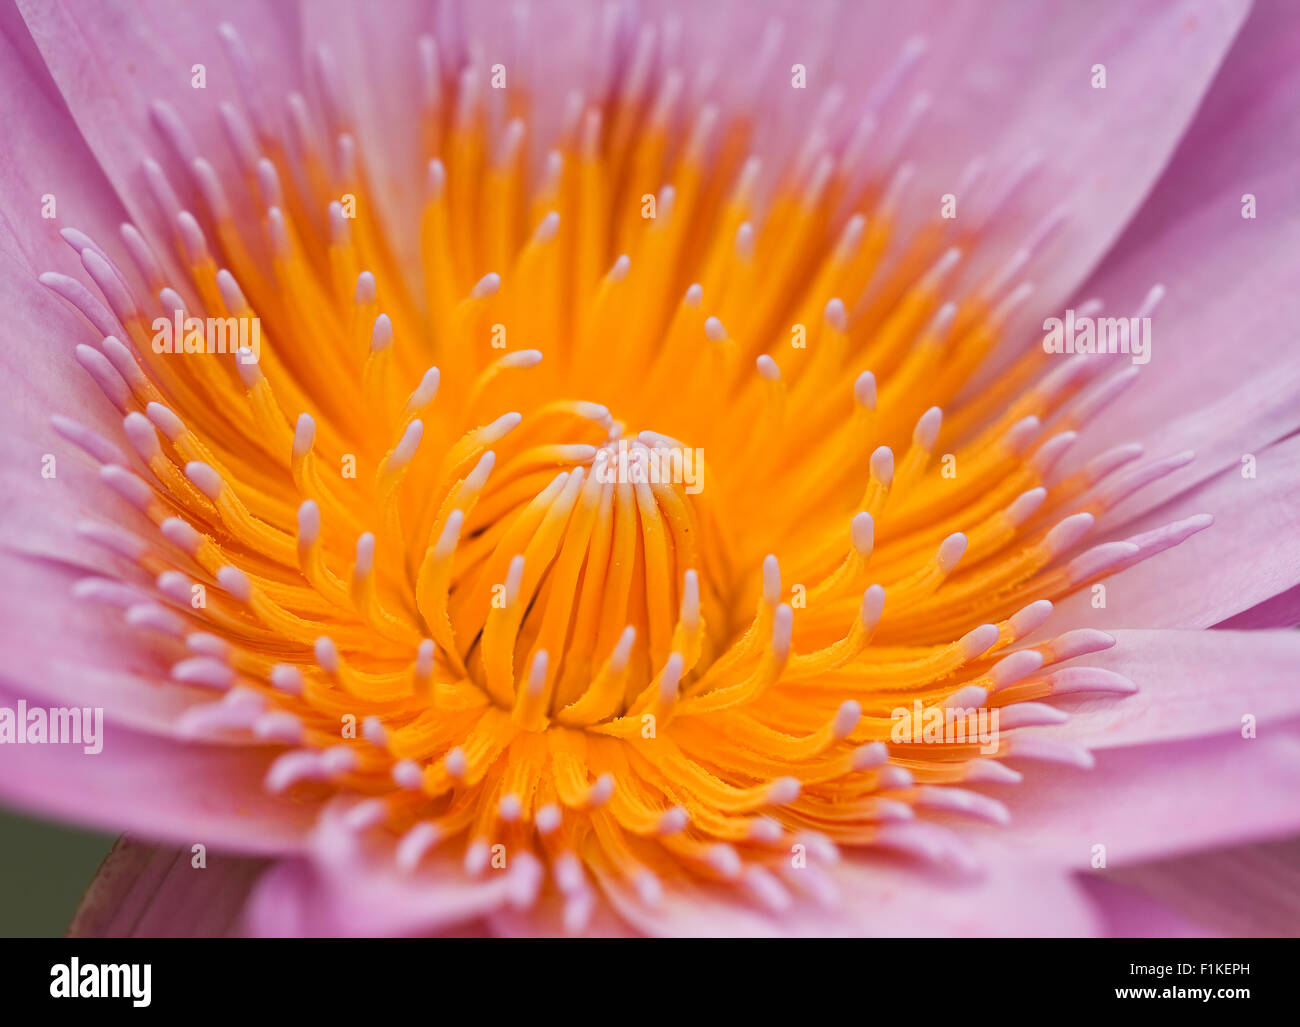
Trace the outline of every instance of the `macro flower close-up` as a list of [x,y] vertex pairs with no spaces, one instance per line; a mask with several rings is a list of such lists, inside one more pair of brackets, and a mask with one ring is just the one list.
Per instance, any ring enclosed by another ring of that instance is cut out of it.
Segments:
[[0,621],[0,802],[21,814],[123,836],[86,888],[72,936],[1278,936],[1300,925],[1300,67],[1300,7],[1282,0],[803,2],[316,0],[0,0],[0,351],[5,373]]

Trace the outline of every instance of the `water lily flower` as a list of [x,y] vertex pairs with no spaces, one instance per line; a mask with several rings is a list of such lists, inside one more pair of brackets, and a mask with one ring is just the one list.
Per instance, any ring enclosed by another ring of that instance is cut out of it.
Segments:
[[5,372],[0,708],[103,711],[102,750],[59,743],[51,716],[45,744],[0,744],[0,798],[21,809],[128,833],[94,884],[73,930],[90,934],[1074,934],[1276,930],[1274,888],[1247,896],[1198,860],[1270,866],[1268,842],[1299,832],[1300,358],[1296,352],[1300,17],[1284,2],[1001,3],[507,3],[19,0],[0,14],[0,289]]

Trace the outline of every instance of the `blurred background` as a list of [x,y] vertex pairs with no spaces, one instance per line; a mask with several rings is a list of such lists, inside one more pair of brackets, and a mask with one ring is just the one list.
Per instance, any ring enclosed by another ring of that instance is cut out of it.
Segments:
[[85,890],[114,843],[115,837],[22,816],[0,808],[0,937],[55,937],[64,935]]

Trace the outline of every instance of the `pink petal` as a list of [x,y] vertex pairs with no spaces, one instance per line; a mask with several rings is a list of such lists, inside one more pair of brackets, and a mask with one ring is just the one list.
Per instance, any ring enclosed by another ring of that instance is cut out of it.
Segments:
[[981,850],[988,860],[1015,857],[1090,872],[1094,845],[1105,845],[1108,865],[1119,866],[1208,847],[1300,833],[1300,803],[1296,803],[1294,782],[1300,769],[1300,725],[1294,720],[1264,728],[1254,740],[1235,735],[1103,750],[1096,754],[1096,766],[1089,771],[1034,765],[1010,805],[1012,825],[988,830],[975,823],[967,831],[987,835]]
[[[1181,918],[1185,933],[1210,933],[1233,937],[1294,937],[1300,930],[1300,841],[1291,840],[1228,848],[1123,868],[1098,879],[1098,874],[1082,879],[1094,899],[1106,893],[1098,887],[1105,882],[1123,890],[1123,902],[1135,902],[1139,909],[1159,907],[1169,919],[1156,920],[1156,928],[1174,927],[1173,918]],[[1102,898],[1102,909],[1108,917],[1123,913],[1116,903]],[[1131,927],[1141,928],[1131,915],[1126,919]],[[1158,933],[1139,929],[1125,933]]]
[[[1044,155],[1043,171],[1017,193],[1013,211],[992,231],[1018,247],[1043,216],[1063,205],[1070,217],[1046,252],[1046,267],[1033,267],[1033,312],[1022,323],[1040,326],[1044,311],[1054,311],[1100,260],[1155,181],[1196,110],[1246,13],[1243,4],[1131,4],[1102,12],[1075,4],[993,5],[973,4],[963,10],[941,1],[916,16],[946,29],[936,41],[932,60],[943,76],[931,85],[936,105],[917,156],[922,173],[917,184],[929,199],[950,190],[963,158],[981,152],[1004,174],[1032,147]],[[1104,64],[1108,72],[1106,89],[1092,89],[1090,77],[1095,64]],[[927,165],[945,173],[926,180]]]
[[1300,586],[1292,588],[1227,619],[1215,625],[1215,627],[1232,630],[1258,630],[1272,628],[1291,628],[1300,625]]
[[1300,715],[1300,691],[1296,686],[1300,655],[1300,632],[1199,631],[1115,631],[1116,647],[1089,658],[1088,663],[1122,673],[1140,686],[1138,693],[1118,699],[1107,697],[1075,704],[1065,700],[1061,705],[1072,708],[1070,721],[1034,733],[1077,741],[1094,750],[1223,735],[1240,736],[1243,716],[1251,714],[1261,734],[1278,722]]
[[[0,86],[9,103],[0,114],[6,145],[0,172],[0,210],[4,211],[5,238],[15,257],[46,271],[45,261],[60,257],[57,269],[72,274],[81,267],[73,251],[59,236],[59,229],[67,223],[104,236],[115,231],[123,210],[68,113],[67,108],[17,10],[9,5],[0,12]],[[57,218],[43,218],[44,194],[54,194]]]
[[245,930],[258,936],[342,936],[417,935],[475,930],[482,916],[515,903],[536,879],[521,855],[513,857],[515,863],[503,870],[488,869],[476,878],[464,873],[457,854],[434,850],[412,874],[397,870],[391,838],[363,835],[348,829],[343,806],[327,808],[311,835],[309,858],[280,862],[259,882],[246,911]]
[[[665,887],[658,901],[647,905],[626,885],[602,877],[593,915],[580,933],[598,937],[621,936],[628,932],[674,936],[902,936],[1072,935],[1096,933],[1100,926],[1091,906],[1067,875],[1049,867],[1026,866],[1006,857],[973,876],[942,872],[899,857],[854,854],[833,865],[815,865],[787,875],[793,906],[779,912],[768,911],[740,890],[723,887]],[[486,925],[496,934],[560,936],[568,932],[553,885],[534,902],[521,901],[506,871],[490,870],[468,878],[460,865],[460,850],[434,851],[409,875],[395,869],[391,839],[350,834],[333,811],[322,818],[307,857],[277,864],[258,884],[249,906],[246,928],[252,934],[278,936],[462,935],[479,932]],[[802,886],[801,873],[818,874],[837,896],[826,906],[817,905]]]
[[[0,373],[10,385],[13,399],[0,410],[0,429],[5,439],[5,459],[0,465],[0,492],[5,498],[0,508],[7,544],[16,551],[77,564],[85,568],[105,568],[104,553],[73,533],[77,521],[86,515],[88,497],[92,497],[104,519],[127,517],[128,506],[98,481],[99,466],[52,428],[51,416],[66,413],[110,438],[121,433],[112,425],[118,416],[73,357],[73,346],[94,339],[81,317],[36,282],[37,271],[13,261],[4,233],[0,231],[0,301],[6,314],[0,333]],[[51,456],[56,478],[45,478],[42,472]]]
[[1080,875],[1079,884],[1097,908],[1104,921],[1106,934],[1113,937],[1205,937],[1210,935],[1206,927],[1192,921],[1179,911],[1168,906],[1137,888],[1123,884],[1109,877]]
[[[314,807],[267,795],[261,784],[275,751],[173,741],[105,724],[102,751],[92,755],[76,744],[0,744],[0,796],[6,804],[87,825],[190,846],[197,843],[248,853],[279,853],[297,850],[314,819]],[[0,705],[14,709],[23,693],[0,687]]]
[[[1050,298],[1068,290],[1100,254],[1165,160],[1238,22],[1240,5],[1224,5],[1198,22],[1181,7],[1148,16],[1143,27],[1094,26],[1092,18],[1064,9],[1043,14],[1033,48],[988,10],[971,8],[968,17],[940,15],[955,29],[935,46],[936,64],[950,76],[929,82],[954,104],[929,126],[921,154],[944,150],[945,162],[922,162],[952,175],[952,154],[970,155],[984,147],[996,161],[1015,158],[1009,140],[1033,137],[1050,153],[1049,167],[1025,204],[1041,213],[1069,187],[1091,192],[1059,242],[1066,255],[1051,268],[1040,294]],[[111,799],[148,789],[161,809],[120,809],[130,821],[158,818],[146,827],[183,843],[201,827],[260,852],[291,845],[311,814],[287,812],[259,790],[267,754],[174,744],[132,732],[119,732],[113,755],[71,758],[59,746],[44,746],[0,777],[24,803],[45,795],[57,811],[84,810],[93,818],[109,816]],[[206,105],[218,96],[185,97],[190,52],[211,52],[216,14],[191,22],[158,17],[154,24],[176,25],[175,37],[123,38],[121,11],[72,16],[64,5],[26,5],[26,17],[83,130],[136,215],[154,216],[135,167],[140,154],[162,149],[140,114],[156,91],[191,111],[204,154],[215,161],[227,148],[206,143],[216,123]],[[465,882],[450,861],[438,861],[432,884],[421,876],[412,882],[353,858],[352,845],[327,823],[319,832],[316,861],[281,864],[258,888],[252,921],[263,934],[280,928],[335,933],[437,930],[492,914],[503,924],[527,925],[525,914],[501,912],[511,890],[496,880]],[[1057,910],[1053,924],[1091,926],[1082,902],[1060,875],[1043,875],[1031,890],[1003,863],[981,888],[955,895],[933,923],[942,933],[968,933],[992,921],[1029,934],[1048,927],[1047,910]],[[847,919],[793,919],[795,929],[882,933],[907,933],[921,895],[933,895],[934,882],[921,885],[908,903],[911,869],[887,867],[842,871],[854,895]],[[266,31],[245,33],[249,41],[272,38],[271,49],[293,53],[291,18],[262,18],[225,2],[220,15]],[[104,88],[114,64],[98,61],[91,39],[115,58],[129,51],[144,70],[129,96]],[[1220,819],[1233,830],[1262,831],[1265,801]],[[1100,98],[1087,87],[1086,61],[1109,61],[1113,86]],[[1116,120],[1088,119],[1084,128],[1062,111],[1081,110],[1103,99]],[[1128,819],[1113,827],[1137,850],[1159,844]],[[663,924],[705,926],[704,907],[665,912]],[[1107,753],[1100,768],[1138,776],[1150,768]],[[970,61],[971,29],[988,24],[998,46],[974,48],[980,63]],[[1257,739],[1268,772],[1283,769],[1275,740]],[[897,48],[906,33],[891,28],[872,37],[872,47]],[[749,924],[748,914],[727,921],[720,910],[711,931]],[[160,764],[176,768],[161,785],[147,773]],[[206,791],[214,807],[195,811],[193,797]],[[871,66],[862,53],[844,51],[839,58]],[[1041,842],[1035,852],[1056,853],[1059,838]],[[1167,56],[1163,62],[1136,59],[1155,48]],[[1171,786],[1157,777],[1150,794],[1161,796]],[[1061,52],[1078,56],[1077,82],[1069,65]],[[992,123],[1010,126],[989,145]],[[1042,88],[1023,93],[1025,80],[1041,82]],[[1182,742],[1160,749],[1178,755]],[[1032,225],[1009,227],[1010,237]]]
[[236,933],[246,898],[256,878],[266,868],[266,861],[205,852],[202,868],[194,866],[195,855],[191,849],[176,849],[139,842],[125,836],[120,838],[92,881],[67,932],[70,937],[224,937]]
[[424,936],[443,933],[455,936],[476,932],[483,916],[505,901],[506,882],[494,879],[483,882],[467,882],[449,860],[443,873],[420,879],[400,880],[392,869],[358,868],[352,881],[321,874],[318,868],[301,859],[278,863],[258,882],[246,911],[243,931],[258,937],[345,937]]
[[[576,933],[565,925],[562,898],[552,891],[539,897],[533,906],[525,910],[517,910],[507,907],[487,915],[481,923],[484,936],[516,938],[533,937],[571,937]],[[579,936],[591,938],[621,938],[638,937],[637,933],[627,921],[620,918],[606,903],[595,901],[589,918]],[[472,925],[457,927],[456,936],[464,936]]]
[[[136,223],[151,239],[170,239],[173,227],[162,220],[142,173],[141,162],[147,155],[159,160],[182,203],[198,214],[205,211],[189,170],[151,122],[150,105],[158,99],[171,104],[190,133],[200,155],[212,162],[223,184],[242,181],[221,128],[217,105],[223,101],[239,102],[237,75],[229,62],[217,30],[222,22],[233,25],[251,53],[259,82],[279,111],[288,88],[297,87],[297,11],[293,5],[234,0],[188,4],[181,12],[163,0],[112,0],[91,5],[58,2],[20,3],[25,21],[81,132]],[[206,89],[191,88],[192,68],[197,62],[206,65]]]
[[1102,928],[1092,907],[1067,874],[1023,862],[1005,853],[1000,861],[989,861],[974,879],[942,874],[905,860],[862,854],[849,854],[826,872],[837,892],[830,905],[821,907],[806,899],[780,914],[767,914],[732,892],[695,890],[687,893],[666,890],[663,902],[655,909],[636,904],[625,896],[618,903],[619,912],[643,933],[668,936],[739,937],[774,935],[805,937],[916,937],[1081,936],[1097,934]]
[[1243,477],[1241,463],[1124,527],[1121,537],[1146,531],[1197,513],[1211,513],[1216,522],[1170,551],[1143,562],[1105,581],[1105,609],[1093,609],[1091,591],[1078,592],[1060,603],[1051,623],[1063,627],[1206,628],[1300,584],[1300,523],[1295,512],[1300,501],[1300,436],[1295,436],[1255,453],[1257,477]]
[[[96,431],[117,431],[119,417],[74,358],[74,344],[95,342],[94,333],[82,316],[38,282],[40,273],[54,271],[85,279],[77,254],[59,237],[59,228],[70,225],[112,242],[124,211],[76,129],[17,11],[6,5],[0,12],[0,95],[5,96],[0,133],[6,140],[0,167],[0,306],[6,313],[0,324],[0,373],[10,385],[12,399],[0,406],[0,432],[5,437],[6,459],[0,467],[0,493],[7,497],[2,508],[7,544],[23,551],[103,567],[102,555],[70,532],[91,491],[105,499],[105,511],[120,510],[120,504],[96,485],[97,468],[50,427],[50,415],[69,412]],[[47,454],[56,457],[57,479],[45,479],[40,472]],[[53,195],[57,219],[41,217],[46,195]]]
[[[107,722],[139,732],[174,736],[176,720],[191,706],[220,698],[209,691],[168,681],[170,665],[191,654],[181,643],[129,628],[121,608],[74,597],[73,587],[83,574],[70,568],[0,552],[0,573],[9,586],[0,591],[0,636],[6,641],[4,677],[7,687],[26,698],[30,704],[103,707]],[[68,631],[69,622],[76,625],[76,631]]]
[[[1300,427],[1300,363],[1295,359],[1293,326],[1300,317],[1300,293],[1293,261],[1285,259],[1300,231],[1300,186],[1293,171],[1300,159],[1300,138],[1291,130],[1300,74],[1293,56],[1300,45],[1300,19],[1290,4],[1258,4],[1237,40],[1184,141],[1150,198],[1083,293],[1100,296],[1120,315],[1132,309],[1152,283],[1164,282],[1169,292],[1152,321],[1152,358],[1135,385],[1084,434],[1089,453],[1136,439],[1154,456],[1194,449],[1198,459],[1124,505],[1130,514],[1179,493]],[[1243,219],[1243,198],[1248,192],[1257,198],[1257,219]]]

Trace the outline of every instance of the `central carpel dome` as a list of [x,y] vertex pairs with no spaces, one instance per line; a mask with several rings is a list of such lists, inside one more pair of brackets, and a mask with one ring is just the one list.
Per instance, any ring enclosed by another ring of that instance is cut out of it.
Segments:
[[[725,537],[704,492],[703,454],[649,433],[628,438],[595,403],[573,403],[523,424],[480,456],[475,469],[439,512],[430,534],[440,540],[420,573],[417,594],[422,610],[445,603],[446,614],[426,617],[444,654],[500,706],[513,710],[518,724],[536,729],[551,720],[572,725],[592,723],[629,711],[664,674],[688,683],[710,664],[732,630],[727,612],[733,587]],[[556,435],[599,442],[548,443]]]

